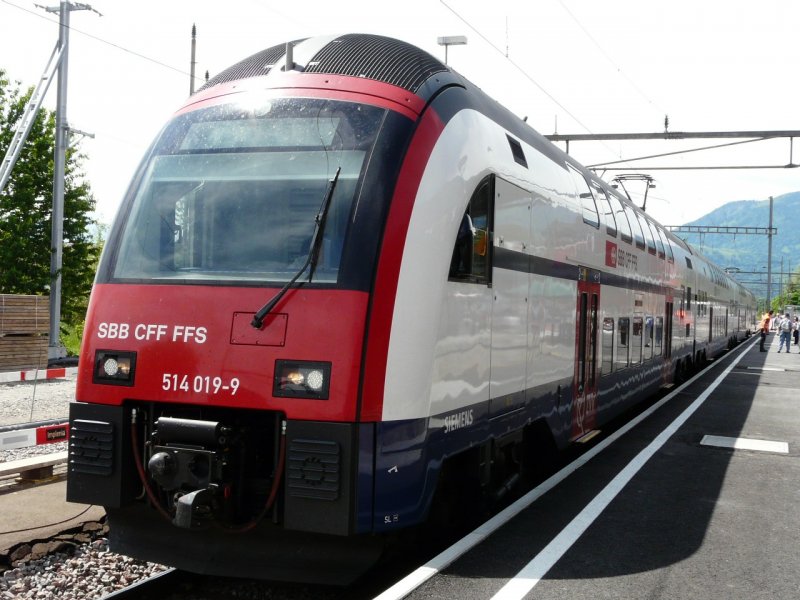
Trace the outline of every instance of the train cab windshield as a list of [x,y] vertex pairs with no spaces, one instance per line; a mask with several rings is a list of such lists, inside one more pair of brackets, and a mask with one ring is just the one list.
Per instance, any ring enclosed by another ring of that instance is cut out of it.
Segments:
[[117,280],[237,281],[288,281],[307,258],[317,212],[323,200],[330,177],[341,168],[325,227],[319,259],[313,281],[336,284],[343,247],[360,176],[367,163],[385,111],[372,106],[324,99],[282,98],[260,101],[254,106],[233,103],[197,110],[177,117],[165,130],[145,166],[130,207],[112,273]]

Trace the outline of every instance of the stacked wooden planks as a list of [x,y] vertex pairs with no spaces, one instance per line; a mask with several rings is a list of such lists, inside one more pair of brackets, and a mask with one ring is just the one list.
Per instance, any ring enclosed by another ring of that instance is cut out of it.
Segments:
[[21,368],[46,368],[48,360],[49,303],[49,296],[0,294],[0,371]]

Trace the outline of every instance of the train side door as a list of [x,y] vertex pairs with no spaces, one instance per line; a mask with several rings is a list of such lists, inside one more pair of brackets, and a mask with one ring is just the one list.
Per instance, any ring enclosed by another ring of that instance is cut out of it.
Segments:
[[667,295],[665,301],[665,312],[664,335],[664,359],[670,359],[672,354],[673,327],[674,309],[674,301],[672,295]]
[[491,364],[489,417],[496,417],[520,408],[525,403],[526,391],[527,343],[530,268],[528,250],[530,244],[531,194],[527,191],[497,176],[495,183],[493,267],[492,278],[493,303],[492,310]]
[[593,430],[596,424],[598,373],[597,357],[598,331],[598,316],[600,297],[599,272],[581,267],[577,290],[576,337],[575,366],[573,386],[572,423],[572,439],[580,438]]

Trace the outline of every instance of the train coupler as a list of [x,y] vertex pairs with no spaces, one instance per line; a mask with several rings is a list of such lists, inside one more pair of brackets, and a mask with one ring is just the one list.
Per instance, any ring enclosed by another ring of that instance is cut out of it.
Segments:
[[212,511],[212,501],[216,490],[211,488],[205,488],[196,490],[192,492],[182,495],[177,499],[175,515],[173,519],[173,524],[181,528],[190,529],[197,525],[204,517],[208,517]]

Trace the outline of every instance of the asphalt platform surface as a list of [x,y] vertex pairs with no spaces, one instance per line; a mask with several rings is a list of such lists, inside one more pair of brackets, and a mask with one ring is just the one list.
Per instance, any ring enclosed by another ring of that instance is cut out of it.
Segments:
[[[477,546],[407,596],[414,599],[477,598],[574,599],[800,599],[800,353],[795,345],[790,353],[778,353],[777,335],[769,334],[766,352],[759,352],[757,340],[752,338],[716,360],[713,366],[676,393],[670,400]],[[738,444],[786,443],[787,454],[767,445],[768,450],[721,447],[705,435],[744,440]],[[710,394],[715,380],[743,353],[741,359]],[[615,483],[625,469],[634,473],[625,483]]]

